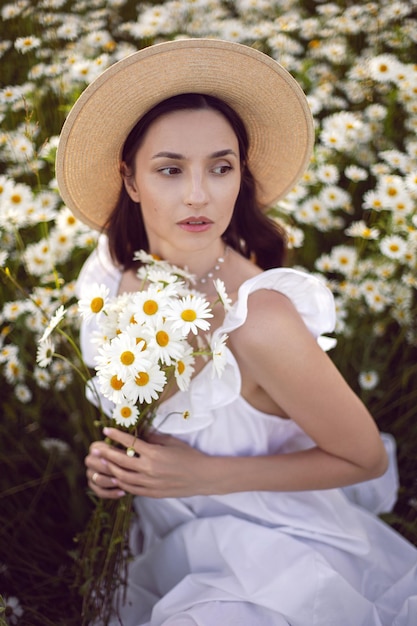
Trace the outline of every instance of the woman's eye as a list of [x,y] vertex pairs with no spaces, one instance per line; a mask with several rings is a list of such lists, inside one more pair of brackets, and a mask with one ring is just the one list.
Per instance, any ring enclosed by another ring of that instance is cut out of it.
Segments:
[[222,175],[227,173],[228,172],[233,169],[232,166],[231,166],[227,164],[223,164],[215,167],[214,167],[212,171],[216,174]]
[[181,172],[180,168],[179,168],[175,166],[168,166],[159,169],[159,172],[166,176],[173,176],[178,174]]

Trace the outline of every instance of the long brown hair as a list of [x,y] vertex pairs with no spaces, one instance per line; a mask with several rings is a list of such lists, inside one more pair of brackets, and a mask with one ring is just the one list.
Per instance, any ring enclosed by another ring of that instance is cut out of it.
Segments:
[[[253,258],[263,270],[284,265],[286,250],[286,240],[284,231],[261,211],[256,200],[256,182],[246,163],[249,145],[248,136],[243,122],[233,109],[223,101],[213,96],[193,93],[187,93],[174,96],[159,103],[145,114],[137,123],[128,135],[123,148],[122,161],[130,171],[134,172],[134,158],[144,139],[146,132],[154,121],[163,115],[176,111],[210,109],[221,113],[235,132],[239,146],[241,173],[241,184],[231,221],[223,235],[224,242],[248,258]],[[133,256],[135,251],[140,249],[150,251],[140,205],[132,200],[123,185],[116,205],[106,225],[106,230],[109,240],[110,251],[113,259],[126,270],[134,265]]]

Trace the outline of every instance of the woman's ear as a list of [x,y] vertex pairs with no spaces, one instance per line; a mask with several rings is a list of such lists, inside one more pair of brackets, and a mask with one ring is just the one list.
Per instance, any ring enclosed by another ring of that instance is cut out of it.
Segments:
[[125,188],[130,198],[135,202],[140,202],[140,196],[134,178],[133,172],[128,167],[125,162],[121,162],[120,170]]

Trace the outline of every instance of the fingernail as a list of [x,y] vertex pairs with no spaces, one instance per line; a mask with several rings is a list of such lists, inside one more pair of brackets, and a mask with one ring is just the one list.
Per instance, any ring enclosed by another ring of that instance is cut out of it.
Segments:
[[120,490],[116,493],[120,496],[121,496],[121,497],[126,495],[126,492],[122,490]]
[[108,427],[104,427],[103,430],[103,434],[107,436],[108,435],[110,431]]
[[107,459],[106,461],[103,457],[101,460],[102,463],[106,468],[108,465]]
[[96,456],[100,456],[100,451],[98,449],[94,448],[92,448],[91,453]]

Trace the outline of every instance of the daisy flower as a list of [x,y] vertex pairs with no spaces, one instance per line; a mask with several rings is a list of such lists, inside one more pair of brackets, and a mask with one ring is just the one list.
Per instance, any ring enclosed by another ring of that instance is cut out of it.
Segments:
[[116,405],[113,411],[112,416],[118,425],[121,425],[126,427],[133,426],[137,421],[139,417],[139,413],[138,409],[135,404],[127,400],[120,404]]
[[22,53],[25,53],[33,49],[38,48],[41,44],[41,40],[38,38],[30,35],[25,37],[18,37],[16,40],[14,45],[16,50]]
[[134,316],[137,323],[152,322],[157,323],[162,319],[168,298],[167,293],[155,286],[151,286],[148,290],[135,293],[133,296]]
[[108,368],[104,368],[99,371],[97,375],[101,391],[105,397],[115,403],[119,403],[126,398],[123,393],[124,390],[125,380],[120,377],[115,373],[114,369],[109,366]]
[[51,319],[42,336],[39,340],[39,344],[45,341],[62,320],[66,313],[65,308],[62,304],[55,312]]
[[402,259],[407,250],[407,245],[406,241],[397,235],[385,236],[380,245],[380,249],[383,254],[389,258],[394,259]]
[[197,336],[199,329],[206,331],[210,328],[210,324],[207,319],[213,317],[209,309],[209,303],[203,297],[196,295],[188,295],[179,300],[170,302],[171,311],[166,314],[166,319],[173,322],[172,326],[174,330],[180,329],[183,335],[187,336],[190,331]]
[[216,291],[220,300],[226,311],[230,311],[232,307],[232,300],[228,297],[225,286],[224,282],[220,279],[214,279],[213,282]]
[[195,359],[191,346],[184,354],[175,364],[175,370],[174,372],[176,381],[178,386],[181,391],[185,391],[188,389],[194,369],[194,365]]
[[184,351],[183,342],[183,336],[180,330],[173,328],[169,322],[164,322],[157,325],[154,331],[151,343],[149,347],[151,351],[155,354],[155,359],[166,365],[171,365],[173,360],[176,360],[181,357]]
[[154,364],[149,367],[138,371],[134,377],[130,376],[127,378],[123,391],[124,395],[132,402],[135,402],[151,404],[153,401],[158,399],[160,394],[163,390],[167,380],[165,372],[160,368],[158,364]]
[[48,366],[52,361],[55,351],[55,346],[53,341],[52,341],[51,337],[47,337],[46,339],[38,344],[36,357],[36,361],[40,367],[44,368]]
[[351,223],[349,227],[344,231],[346,235],[354,237],[358,237],[369,240],[378,239],[380,232],[377,228],[370,227],[366,224],[364,220],[360,220]]
[[368,172],[363,168],[359,167],[355,165],[350,165],[345,168],[344,173],[346,177],[354,182],[358,182],[366,180],[368,176]]
[[22,383],[18,383],[14,388],[14,392],[16,397],[22,404],[26,404],[31,401],[32,397],[32,393],[28,386]]
[[359,374],[359,384],[361,388],[365,390],[369,390],[373,389],[378,385],[379,381],[379,377],[377,372],[373,371],[364,371]]
[[99,349],[99,354],[96,358],[98,372],[102,369],[110,366],[114,372],[120,379],[125,380],[129,375],[134,376],[141,370],[145,370],[152,364],[144,355],[141,342],[137,344],[134,338],[132,338],[125,334],[121,334],[110,340],[112,341]]
[[226,342],[228,338],[228,335],[224,333],[219,337],[214,340],[211,345],[212,355],[212,379],[216,374],[219,378],[221,377],[225,367],[227,358]]
[[102,314],[107,302],[109,294],[109,289],[103,284],[96,284],[95,282],[92,286],[88,297],[81,298],[78,302],[79,311],[84,320],[88,320],[94,317],[98,317]]

